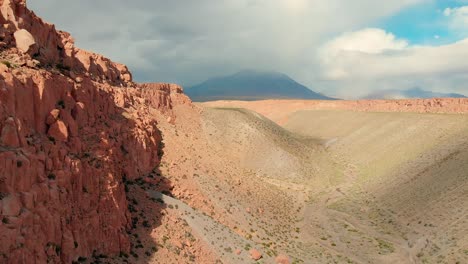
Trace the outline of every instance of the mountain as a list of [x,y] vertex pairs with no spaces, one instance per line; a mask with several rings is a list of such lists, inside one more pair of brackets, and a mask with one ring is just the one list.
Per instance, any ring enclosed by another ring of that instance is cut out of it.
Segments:
[[379,91],[370,94],[363,98],[364,99],[418,99],[441,98],[468,98],[464,95],[455,93],[440,93],[429,91],[424,90],[420,88],[416,87],[411,89],[405,90],[398,90],[394,89]]
[[332,100],[334,99],[315,92],[295,81],[285,74],[274,72],[262,72],[249,70],[245,70],[232,75],[210,79],[198,85],[186,89],[185,92],[192,100],[200,102],[219,100],[244,100],[249,101],[267,99],[309,99]]

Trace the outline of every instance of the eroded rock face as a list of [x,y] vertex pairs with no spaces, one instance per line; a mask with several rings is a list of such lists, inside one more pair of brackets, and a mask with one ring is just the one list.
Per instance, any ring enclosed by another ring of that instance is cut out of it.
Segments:
[[10,55],[15,55],[16,50],[29,55],[30,57],[17,58],[16,64],[26,64],[33,65],[32,59],[38,61],[41,65],[59,69],[66,75],[76,77],[83,75],[89,76],[93,80],[102,82],[117,86],[127,86],[132,85],[132,76],[127,67],[124,65],[113,62],[101,55],[79,49],[74,46],[74,40],[69,33],[56,30],[54,25],[46,23],[32,12],[26,8],[26,0],[0,0],[0,21],[3,25],[0,29],[0,37],[3,41],[2,45],[6,47],[15,47],[18,49],[10,51]]
[[[25,259],[36,259],[38,263],[55,262],[69,263],[81,256],[89,256],[94,251],[113,254],[129,250],[129,242],[126,231],[129,226],[129,218],[122,177],[133,179],[150,172],[158,165],[160,137],[156,124],[143,105],[137,106],[136,91],[127,91],[87,79],[80,85],[66,77],[41,70],[20,68],[0,75],[0,127],[1,133],[0,170],[0,183],[2,222],[0,226],[0,255],[6,257],[0,262],[21,263]],[[128,110],[116,104],[131,104],[142,110]],[[57,103],[63,108],[57,111]],[[140,117],[134,121],[130,116]]]
[[[71,263],[81,256],[88,257],[94,252],[111,255],[129,251],[130,244],[127,232],[131,226],[123,179],[135,179],[153,171],[159,165],[161,138],[154,115],[156,108],[172,118],[171,110],[174,105],[191,102],[178,86],[166,84],[151,84],[138,86],[132,82],[132,77],[126,66],[115,63],[99,55],[77,49],[68,33],[56,31],[54,26],[44,22],[27,9],[23,0],[0,0],[0,35],[3,39],[0,51],[0,57],[18,66],[0,65],[0,263]],[[25,32],[29,32],[34,42],[29,37]]]

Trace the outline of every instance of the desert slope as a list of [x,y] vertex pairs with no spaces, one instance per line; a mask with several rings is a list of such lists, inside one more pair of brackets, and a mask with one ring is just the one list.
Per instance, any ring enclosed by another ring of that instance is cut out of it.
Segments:
[[[290,106],[276,109],[266,102],[227,102],[225,111],[246,111],[230,108],[237,106],[247,106],[251,109],[256,109],[283,124],[283,128],[297,138],[309,138],[315,142],[322,142],[326,151],[314,153],[323,159],[318,164],[319,169],[306,176],[299,182],[284,177],[278,186],[288,189],[290,194],[302,192],[303,196],[296,196],[296,203],[302,204],[303,208],[296,212],[299,238],[296,250],[287,252],[295,259],[307,262],[327,263],[331,261],[358,263],[462,263],[467,261],[466,218],[468,213],[466,209],[468,184],[466,161],[468,157],[468,117],[464,114],[405,113],[408,109],[395,109],[402,101],[368,101],[364,106],[351,109],[350,105],[363,105],[359,102],[347,102],[324,106],[321,111],[319,102],[301,102],[306,110],[295,111],[290,109],[298,109],[298,102],[292,101]],[[464,109],[466,101],[434,100],[444,105],[453,102],[444,109],[430,101],[406,101],[426,108],[416,108],[415,112],[424,111],[440,112]],[[321,164],[331,163],[339,172],[320,169]],[[213,104],[220,109],[224,102],[217,102]],[[268,179],[260,177],[267,184],[275,183]],[[289,101],[281,101],[281,107],[287,105]],[[280,111],[286,108],[286,114]],[[311,105],[314,110],[307,110]]]

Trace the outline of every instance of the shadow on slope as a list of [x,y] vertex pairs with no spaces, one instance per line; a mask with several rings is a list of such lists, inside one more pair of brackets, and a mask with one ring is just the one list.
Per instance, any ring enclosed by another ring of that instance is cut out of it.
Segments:
[[255,171],[266,178],[277,180],[287,180],[293,182],[300,182],[305,178],[312,178],[316,173],[320,162],[320,167],[326,167],[330,163],[325,152],[326,152],[321,140],[312,137],[304,136],[300,136],[285,129],[270,120],[259,114],[245,109],[229,108],[206,108],[204,113],[206,122],[204,123],[206,131],[210,134],[210,139],[213,148],[219,148],[223,150],[225,154],[235,160],[240,160],[241,164],[246,168]]

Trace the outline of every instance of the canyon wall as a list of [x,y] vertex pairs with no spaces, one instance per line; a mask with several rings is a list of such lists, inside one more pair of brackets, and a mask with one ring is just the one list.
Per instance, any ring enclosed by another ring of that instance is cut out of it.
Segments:
[[0,263],[68,263],[93,254],[113,255],[131,250],[127,232],[132,226],[126,198],[124,182],[151,173],[158,166],[161,153],[161,136],[152,110],[156,109],[171,119],[175,118],[170,111],[175,104],[191,104],[179,86],[167,84],[135,84],[127,67],[96,54],[75,48],[70,34],[55,30],[54,26],[43,21],[26,8],[25,1],[15,0],[0,0],[0,106]]

